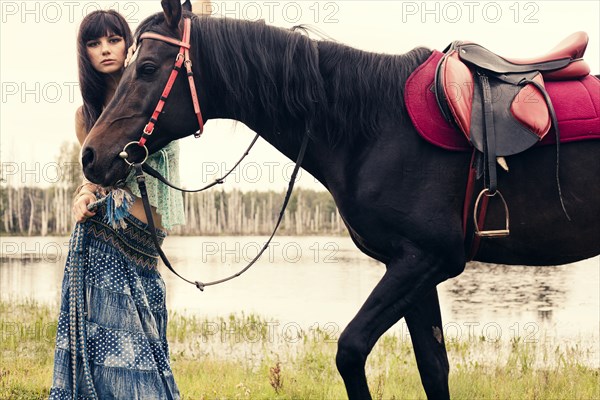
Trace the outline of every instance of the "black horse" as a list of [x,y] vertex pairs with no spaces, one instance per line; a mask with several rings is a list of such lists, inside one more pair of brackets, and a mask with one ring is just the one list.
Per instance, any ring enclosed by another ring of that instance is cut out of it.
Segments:
[[[302,167],[319,180],[331,193],[352,238],[360,250],[387,265],[386,273],[340,337],[336,362],[351,400],[370,398],[365,372],[366,359],[379,337],[404,316],[411,335],[423,385],[429,398],[449,399],[448,377],[449,367],[444,341],[436,285],[463,272],[467,259],[462,227],[462,212],[471,154],[441,150],[422,139],[409,120],[403,102],[403,86],[410,73],[428,58],[432,51],[419,47],[403,55],[383,55],[360,51],[334,42],[312,40],[299,32],[276,28],[257,22],[201,17],[185,13],[192,21],[191,54],[199,99],[204,119],[226,118],[241,121],[291,159],[295,159],[306,131],[311,137]],[[578,261],[600,254],[600,140],[561,145],[560,173],[562,195],[571,220],[567,220],[556,194],[555,168],[557,151],[551,146],[539,147],[509,158],[510,173],[499,172],[499,186],[510,204],[512,228],[509,238],[483,239],[476,260],[503,264],[554,265]],[[128,165],[118,156],[128,142],[137,140],[155,107],[179,49],[160,40],[144,39],[137,51],[137,58],[125,71],[115,95],[88,136],[81,152],[85,175],[90,181],[109,186],[126,176]],[[186,76],[179,76],[147,146],[153,153],[171,141],[193,134],[198,129]],[[149,31],[181,39],[182,11],[179,0],[163,0],[163,12],[144,20],[136,34]],[[486,220],[490,225],[503,223],[503,210],[491,206]]]

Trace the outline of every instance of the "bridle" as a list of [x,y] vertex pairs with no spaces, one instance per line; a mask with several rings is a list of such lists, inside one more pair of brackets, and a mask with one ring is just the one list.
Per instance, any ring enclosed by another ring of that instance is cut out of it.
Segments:
[[[249,153],[259,136],[255,137],[246,151],[230,171],[220,178],[200,189],[190,190],[180,188],[172,184],[156,171],[145,163],[149,153],[145,143],[152,134],[155,126],[171,91],[182,65],[185,65],[195,114],[198,120],[199,130],[193,135],[199,137],[203,130],[204,126],[192,70],[192,63],[189,55],[190,45],[191,23],[190,18],[185,18],[182,39],[179,40],[153,32],[146,32],[141,34],[138,40],[149,39],[157,40],[180,47],[174,65],[164,89],[148,123],[144,127],[141,138],[137,141],[127,143],[120,154],[121,158],[131,167],[135,170],[136,179],[140,192],[148,224],[154,244],[159,255],[166,267],[177,276],[183,280],[196,286],[199,290],[203,291],[205,287],[225,282],[239,276],[248,270],[262,255],[268,247],[283,219],[284,213],[291,196],[296,178],[303,160],[310,134],[307,123],[304,137],[301,144],[295,167],[291,176],[279,216],[272,233],[254,259],[249,262],[242,270],[225,278],[210,282],[193,281],[185,278],[175,271],[160,246],[147,193],[144,171],[165,184],[177,190],[185,192],[199,192],[223,183],[225,179],[241,162]],[[141,162],[132,162],[128,160],[127,147],[136,144],[144,149],[146,155]]]
[[148,138],[152,135],[155,126],[167,100],[182,66],[185,65],[194,111],[198,121],[199,127],[198,131],[193,135],[198,138],[202,133],[204,128],[204,124],[196,89],[192,68],[192,62],[189,54],[191,35],[191,19],[185,17],[182,38],[181,40],[159,34],[155,32],[145,32],[140,35],[137,42],[141,42],[144,39],[150,39],[157,40],[180,47],[179,51],[169,77],[158,102],[148,122],[143,129],[142,135],[138,141],[133,141],[126,144],[120,156],[132,167],[133,163],[127,160],[126,150],[131,145],[138,145],[143,148],[145,152],[145,156],[142,163],[145,161],[149,154],[145,144]]
[[183,36],[181,41],[153,32],[146,32],[141,34],[138,40],[149,39],[159,40],[180,47],[179,53],[177,54],[174,66],[156,107],[149,121],[144,128],[142,136],[139,142],[140,145],[144,145],[148,137],[153,133],[154,127],[174,84],[182,65],[185,65],[192,100],[195,114],[198,120],[199,128],[195,134],[196,138],[200,136],[204,128],[203,118],[201,112],[192,69],[192,62],[189,54],[191,35],[191,18],[184,18]]

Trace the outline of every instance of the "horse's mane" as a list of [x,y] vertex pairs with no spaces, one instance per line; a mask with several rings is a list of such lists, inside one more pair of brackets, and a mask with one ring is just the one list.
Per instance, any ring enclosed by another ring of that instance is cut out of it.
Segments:
[[[412,71],[429,56],[430,50],[422,48],[415,49],[403,55],[388,55],[365,52],[331,41],[316,41],[296,30],[290,30],[269,26],[263,23],[223,18],[208,17],[186,14],[192,18],[192,50],[201,49],[200,61],[209,76],[213,76],[226,86],[218,88],[245,100],[238,108],[236,117],[242,119],[255,116],[258,104],[260,114],[273,121],[273,131],[296,131],[303,134],[304,126],[298,129],[299,121],[309,121],[311,125],[326,126],[329,143],[348,142],[360,137],[374,137],[380,129],[380,114],[390,113],[401,118],[406,118],[403,96],[404,83]],[[137,29],[136,36],[163,21],[162,12],[143,21]],[[316,135],[322,132],[312,130]]]

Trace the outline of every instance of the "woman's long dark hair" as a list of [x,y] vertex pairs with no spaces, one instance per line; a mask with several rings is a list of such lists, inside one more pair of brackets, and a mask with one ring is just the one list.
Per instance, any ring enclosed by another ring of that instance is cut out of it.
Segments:
[[83,110],[84,126],[88,133],[101,114],[105,99],[107,88],[104,75],[96,70],[92,65],[87,53],[87,42],[105,36],[118,35],[124,38],[125,44],[125,52],[131,46],[133,42],[131,30],[123,16],[113,10],[98,10],[87,15],[83,20],[80,26],[77,40],[78,56],[79,80],[80,88],[83,100]]

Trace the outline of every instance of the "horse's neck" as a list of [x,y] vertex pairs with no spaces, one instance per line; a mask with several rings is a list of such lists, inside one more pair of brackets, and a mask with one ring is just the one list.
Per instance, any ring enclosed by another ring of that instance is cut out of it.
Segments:
[[[333,142],[359,143],[369,137],[376,136],[382,129],[382,121],[391,125],[402,120],[403,110],[402,86],[410,73],[427,57],[430,51],[422,50],[407,56],[388,56],[356,50],[336,43],[324,42],[317,45],[305,37],[263,25],[236,25],[237,21],[221,21],[203,38],[206,48],[193,53],[206,55],[202,61],[207,74],[211,71],[212,76],[203,76],[207,89],[211,118],[226,118],[241,121],[291,159],[295,158],[299,149],[306,121],[310,121],[314,137],[319,137],[322,145]],[[216,48],[208,47],[213,43],[230,40],[234,35],[235,39]],[[215,34],[218,40],[209,40]]]
[[321,85],[321,77],[318,64],[318,51],[314,42],[302,34],[262,24],[230,20],[215,20],[209,19],[204,22],[204,29],[196,42],[200,45],[192,53],[198,56],[205,72],[212,76],[202,76],[209,97],[207,101],[214,118],[225,118],[239,120],[266,137],[283,131],[303,129],[298,127],[298,122],[309,118],[324,91]]

